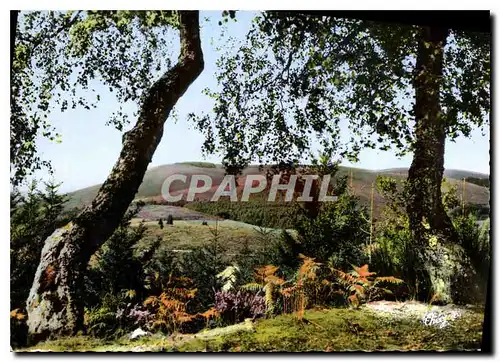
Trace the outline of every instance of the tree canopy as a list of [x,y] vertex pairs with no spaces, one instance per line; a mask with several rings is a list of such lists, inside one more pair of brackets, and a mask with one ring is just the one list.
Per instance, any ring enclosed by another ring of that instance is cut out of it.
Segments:
[[[219,57],[217,78],[220,89],[206,91],[215,101],[211,114],[191,115],[198,127],[206,136],[204,150],[208,153],[221,152],[225,163],[243,167],[252,161],[277,162],[284,160],[297,162],[316,140],[327,153],[335,153],[355,159],[362,148],[394,149],[399,156],[411,151],[414,143],[415,105],[414,86],[419,27],[304,14],[285,14],[277,12],[264,12],[256,18],[245,41],[232,55],[229,51]],[[461,30],[451,30],[445,47],[444,66],[440,98],[448,139],[453,140],[461,135],[468,136],[473,128],[487,126],[490,106],[490,34],[465,32]],[[350,133],[345,142],[341,138],[341,125],[345,122]]]
[[[171,41],[178,30],[177,11],[34,11],[21,13],[16,34],[11,86],[11,181],[15,184],[21,183],[27,175],[42,167],[50,167],[50,163],[37,154],[36,139],[38,135],[54,140],[61,139],[50,120],[51,111],[95,107],[99,104],[100,96],[95,90],[93,80],[99,80],[113,92],[121,105],[130,102],[139,106],[143,100],[145,92],[162,71],[171,67]],[[121,106],[107,122],[121,130],[128,122],[128,115]]]

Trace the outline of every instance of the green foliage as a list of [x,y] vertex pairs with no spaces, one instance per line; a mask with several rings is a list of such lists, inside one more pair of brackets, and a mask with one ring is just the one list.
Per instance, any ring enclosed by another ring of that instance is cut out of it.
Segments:
[[[412,237],[406,212],[406,195],[405,182],[398,182],[394,179],[386,177],[378,177],[377,186],[386,203],[380,217],[375,226],[375,241],[372,259],[371,267],[387,275],[393,275],[406,280],[405,289],[401,288],[400,292],[404,293],[408,292],[412,298],[429,298],[436,293],[432,291],[438,285],[434,285],[428,272],[431,269],[438,273],[435,262],[440,263],[444,257],[441,253],[446,251],[439,246],[436,237],[429,234],[429,243],[428,247],[417,246]],[[444,179],[442,183],[443,190],[442,199],[445,210],[453,215],[455,211],[461,213],[461,209],[456,209],[460,204],[457,187]],[[457,263],[466,263],[466,260],[457,261]],[[458,265],[444,267],[446,268],[459,267]]]
[[[144,94],[160,71],[170,68],[170,29],[178,27],[177,11],[120,11],[22,11],[19,16],[11,81],[11,182],[16,185],[22,183],[34,171],[43,167],[50,167],[50,163],[38,155],[37,140],[39,136],[60,142],[60,136],[49,121],[50,112],[56,109],[63,111],[80,107],[87,109],[97,106],[102,96],[94,90],[94,81],[99,80],[115,94],[121,104],[131,103],[137,105],[141,103]],[[121,131],[128,122],[127,115],[121,106],[108,122]]]
[[68,216],[64,217],[61,214],[66,197],[57,193],[60,185],[52,182],[46,183],[44,191],[40,191],[36,182],[33,182],[25,195],[20,194],[15,188],[11,194],[10,251],[11,267],[10,271],[11,289],[11,309],[18,308],[23,308],[31,287],[45,240],[55,229],[69,222]]
[[262,258],[265,260],[265,264],[267,263],[275,265],[279,265],[283,273],[288,277],[293,276],[299,264],[298,255],[303,251],[301,246],[296,237],[286,230],[282,230],[278,239],[268,245],[263,252],[266,255]]
[[94,337],[105,338],[111,338],[118,337],[124,334],[125,331],[122,327],[121,319],[117,317],[117,311],[121,308],[125,308],[127,301],[120,292],[119,294],[105,293],[100,301],[100,305],[88,308],[85,314],[85,323],[88,334]]
[[[242,167],[255,159],[261,162],[297,162],[310,150],[315,139],[326,151],[340,150],[341,154],[356,159],[362,147],[386,150],[393,146],[400,155],[410,151],[414,141],[414,91],[415,65],[420,27],[415,26],[369,22],[350,19],[267,11],[256,17],[246,39],[237,49],[227,49],[218,59],[217,90],[206,89],[205,93],[216,101],[212,113],[192,116],[198,128],[206,135],[204,150],[208,153],[219,152],[223,154],[223,165]],[[490,105],[489,97],[490,61],[490,41],[487,35],[451,30],[446,44],[441,94],[442,110],[447,126],[447,136],[453,140],[461,134],[468,136],[474,126],[482,127],[487,124]],[[350,132],[344,144],[340,139],[340,122],[347,118]]]
[[360,267],[353,266],[353,270],[351,272],[347,273],[333,267],[330,267],[332,272],[336,277],[336,281],[344,291],[346,299],[349,304],[357,308],[362,304],[379,298],[387,294],[392,294],[392,291],[382,285],[396,285],[404,283],[403,280],[391,276],[381,277],[373,277],[377,274],[368,270],[368,265]]
[[217,202],[211,202],[197,201],[188,203],[186,207],[206,214],[224,216],[224,218],[247,223],[258,226],[274,228],[282,228],[284,229],[293,228],[294,223],[297,216],[294,212],[294,208],[288,202],[274,202],[270,203],[265,200],[258,197],[255,198],[251,197],[248,202],[241,202],[235,203],[225,199],[222,199]]
[[470,214],[466,217],[459,217],[454,221],[455,227],[459,235],[460,244],[464,249],[471,261],[474,268],[478,274],[478,279],[481,283],[481,287],[484,291],[487,285],[491,263],[491,257],[490,228],[490,219],[488,219],[479,226],[477,222],[477,218],[474,215]]
[[[321,202],[308,202],[301,205],[294,205],[295,222],[293,223],[294,235],[287,231],[282,231],[280,238],[277,242],[270,244],[266,251],[269,255],[269,260],[283,268],[283,272],[288,276],[291,270],[295,270],[299,264],[298,254],[303,254],[322,262],[331,261],[341,269],[353,263],[359,264],[364,261],[365,256],[364,251],[369,233],[369,222],[364,208],[360,206],[359,199],[347,192],[346,177],[338,177],[332,192],[337,197],[337,201]],[[322,175],[327,174],[334,177],[338,170],[337,164],[328,164],[328,157],[311,167],[311,171]],[[313,199],[320,195],[317,189]]]
[[229,262],[228,258],[225,254],[225,248],[220,239],[220,230],[217,222],[215,227],[210,229],[212,237],[205,245],[195,248],[188,253],[183,253],[177,257],[176,271],[178,274],[191,279],[198,289],[195,300],[191,303],[196,304],[196,308],[206,310],[214,303],[215,293],[219,288],[221,283],[216,276],[223,271]]
[[144,285],[145,271],[148,262],[158,246],[158,242],[150,248],[152,250],[144,250],[142,256],[135,253],[134,247],[144,236],[146,229],[142,224],[133,229],[129,227],[129,222],[137,210],[130,210],[113,234],[101,247],[92,258],[90,265],[91,267],[87,276],[86,275],[88,287],[95,293],[90,293],[86,301],[86,305],[90,307],[102,303],[102,299],[107,295],[117,295],[123,291],[131,289],[137,292],[137,297],[140,298],[144,295]]
[[406,182],[389,177],[383,176],[379,176],[376,183],[378,190],[383,197],[386,203],[379,218],[374,225],[374,245],[372,253],[372,261],[370,267],[385,275],[393,275],[406,281],[405,287],[407,287],[411,297],[417,298],[419,294],[424,293],[425,294],[428,287],[428,281],[426,277],[419,256],[418,251],[415,247],[411,232],[409,226],[409,221],[406,212]]
[[411,274],[411,269],[416,266],[411,263],[412,259],[412,255],[411,251],[412,241],[411,232],[410,232],[407,218],[404,215],[398,218],[384,219],[377,223],[377,231],[374,249],[372,253],[372,267],[387,274],[397,275],[403,277]]
[[353,263],[358,264],[364,260],[363,248],[366,243],[369,226],[367,221],[366,212],[359,204],[358,199],[354,196],[344,193],[339,195],[337,201],[324,203],[321,207],[318,216],[312,219],[304,218],[296,225],[296,229],[298,236],[297,241],[300,246],[300,252],[305,255],[316,258],[321,261],[332,260],[339,268],[343,268]]
[[470,177],[466,177],[466,182],[472,183],[490,189],[490,179],[488,178],[482,178]]
[[446,179],[443,179],[442,184],[443,187],[444,185],[445,190],[442,194],[442,199],[443,205],[446,211],[452,210],[456,208],[460,205],[460,201],[458,195],[458,187],[459,186],[450,184]]
[[454,208],[456,209],[451,210],[450,214],[453,219],[455,219],[464,215],[472,215],[479,220],[484,220],[490,218],[490,205],[470,203],[466,203],[464,210],[461,206]]

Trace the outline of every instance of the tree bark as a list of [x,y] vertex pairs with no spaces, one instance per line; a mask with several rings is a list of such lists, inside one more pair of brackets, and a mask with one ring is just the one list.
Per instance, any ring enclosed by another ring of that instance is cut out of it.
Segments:
[[117,162],[92,203],[87,207],[69,224],[64,228],[56,230],[46,241],[27,303],[29,333],[33,342],[54,335],[72,335],[83,327],[83,302],[85,289],[83,279],[90,257],[112,234],[120,222],[137,191],[142,181],[148,165],[162,137],[164,123],[173,107],[204,68],[199,29],[199,11],[179,11],[181,50],[177,64],[152,85],[141,107],[137,124],[123,136],[123,147]]
[[[408,175],[408,199],[407,210],[409,218],[410,227],[418,254],[428,249],[429,237],[435,236],[439,242],[445,244],[458,242],[458,236],[444,208],[442,201],[441,187],[444,169],[444,157],[446,133],[446,123],[443,117],[440,106],[440,89],[443,70],[443,58],[444,48],[448,34],[448,29],[432,27],[422,27],[416,63],[415,86],[416,93],[415,112],[416,123],[415,134],[414,156]],[[421,259],[429,259],[421,255]]]
[[416,95],[415,112],[416,118],[414,156],[408,175],[409,190],[408,209],[411,228],[417,242],[424,242],[426,228],[424,224],[428,223],[432,232],[436,232],[447,241],[457,241],[457,235],[442,203],[441,187],[444,169],[444,156],[446,133],[446,124],[442,116],[439,97],[443,66],[443,51],[448,33],[447,29],[435,28],[423,28],[418,50],[415,83]]

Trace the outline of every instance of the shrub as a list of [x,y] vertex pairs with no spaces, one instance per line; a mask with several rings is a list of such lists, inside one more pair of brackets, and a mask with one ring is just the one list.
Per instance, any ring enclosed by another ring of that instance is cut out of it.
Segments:
[[112,235],[100,248],[91,259],[89,271],[86,276],[86,283],[90,292],[86,300],[87,307],[95,307],[102,304],[102,298],[109,294],[116,295],[120,294],[124,290],[134,290],[138,299],[142,299],[145,295],[144,285],[145,273],[144,269],[158,245],[153,245],[152,250],[143,251],[139,256],[135,251],[134,246],[142,239],[145,234],[146,228],[141,224],[135,228],[129,228],[130,219],[136,214],[137,209],[131,209],[127,213],[119,226]]
[[123,291],[117,294],[108,293],[103,296],[100,301],[100,305],[87,308],[85,315],[85,326],[88,334],[94,337],[101,338],[116,338],[122,336],[128,331],[133,328],[134,320],[127,317],[132,307],[131,299],[136,295],[128,291]]
[[296,224],[296,230],[298,235],[297,242],[294,246],[293,252],[299,252],[324,262],[332,259],[339,268],[344,268],[352,263],[355,264],[360,263],[365,260],[363,248],[366,243],[367,237],[366,231],[369,227],[365,217],[363,217],[364,211],[359,205],[359,200],[353,196],[344,193],[339,196],[336,202],[325,203],[321,206],[318,216],[312,219],[304,218]]
[[[415,247],[409,226],[409,222],[406,210],[406,200],[405,191],[406,181],[399,181],[387,176],[378,176],[376,183],[377,189],[386,202],[379,219],[374,226],[374,241],[370,267],[385,275],[392,275],[406,281],[404,285],[398,287],[395,296],[401,297],[424,298],[430,293],[431,283],[419,250]],[[443,183],[449,187],[443,194],[444,204],[452,207],[456,202],[456,188],[452,187],[444,179]]]
[[197,291],[192,285],[192,281],[187,278],[177,278],[171,277],[163,292],[158,296],[149,296],[144,302],[144,306],[148,307],[153,316],[151,326],[152,329],[158,329],[167,332],[174,332],[178,331],[182,324],[190,321],[197,316],[188,312],[188,304],[194,297]]
[[361,267],[353,266],[353,270],[351,272],[347,273],[332,267],[331,269],[332,273],[336,276],[336,280],[338,284],[344,291],[347,301],[353,306],[357,308],[362,304],[379,298],[386,294],[392,294],[391,290],[380,285],[394,284],[397,285],[403,283],[403,280],[391,276],[387,277],[373,277],[377,274],[368,270],[368,265],[365,265]]
[[280,287],[285,283],[285,280],[276,274],[279,268],[272,265],[268,265],[254,269],[254,282],[243,285],[241,288],[245,290],[249,290],[258,293],[263,292],[265,296],[265,300],[266,312],[269,314],[275,314],[279,312],[277,301]]
[[[303,261],[296,274],[295,280],[290,287],[281,286],[280,292],[283,298],[283,313],[296,312],[299,319],[302,319],[305,309],[309,306],[326,303],[329,292],[330,282],[319,279],[322,263],[315,262],[315,259],[299,254],[299,258]],[[328,292],[325,294],[325,288]]]
[[27,345],[28,328],[26,322],[26,314],[22,313],[19,309],[15,309],[10,312],[10,340],[11,348],[18,348]]
[[133,322],[134,327],[139,327],[147,329],[151,329],[152,318],[153,318],[151,313],[147,308],[142,305],[137,304],[130,310],[128,316]]
[[220,289],[221,282],[216,276],[223,271],[230,260],[225,254],[225,248],[220,241],[220,233],[217,221],[214,228],[210,228],[213,237],[203,246],[194,248],[190,253],[183,253],[177,256],[175,270],[178,275],[182,275],[193,280],[194,285],[198,286],[198,292],[195,299],[192,303],[199,310],[205,310],[209,308],[213,305],[215,298],[215,292]]
[[[459,236],[459,241],[476,274],[475,276],[468,276],[468,286],[465,291],[469,294],[468,299],[475,299],[483,302],[485,298],[491,263],[491,247],[489,235],[490,231],[489,218],[479,227],[476,217],[471,214],[465,217],[459,217],[454,220],[455,227]],[[474,291],[474,287],[479,288]]]
[[266,305],[264,297],[258,294],[245,291],[239,291],[235,292],[229,291],[220,291],[215,293],[215,303],[214,307],[224,321],[228,324],[232,324],[240,322],[247,318],[255,318],[264,315],[266,311]]
[[23,308],[31,287],[44,243],[46,238],[55,231],[55,229],[62,226],[68,222],[71,215],[61,216],[66,197],[57,193],[61,184],[45,183],[45,191],[39,191],[37,182],[33,181],[29,188],[26,196],[21,195],[16,189],[11,193],[10,250],[11,267],[10,271],[11,309]]

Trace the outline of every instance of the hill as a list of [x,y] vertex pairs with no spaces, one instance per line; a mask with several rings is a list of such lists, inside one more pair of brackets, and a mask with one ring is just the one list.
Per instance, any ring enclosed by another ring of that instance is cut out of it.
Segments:
[[[449,169],[444,171],[444,177],[451,179],[455,179],[460,180],[464,178],[473,178],[482,179],[489,178],[489,175],[487,174],[472,171]],[[385,173],[396,174],[407,177],[408,169],[404,168],[392,168],[390,169],[385,169],[376,171],[380,173]]]
[[[225,171],[221,165],[197,162],[185,162],[176,164],[164,165],[150,168],[147,172],[136,196],[136,200],[155,200],[162,203],[161,188],[164,181],[168,176],[175,174],[182,174],[187,176],[188,185],[192,176],[198,174],[211,176],[213,183],[212,188],[204,194],[197,196],[198,200],[209,200],[224,177]],[[372,170],[357,168],[350,168],[341,166],[338,173],[339,176],[349,175],[352,171],[352,182],[353,192],[359,197],[362,204],[369,205],[371,189],[371,183],[375,182],[377,175],[385,175],[400,179],[407,177],[407,169],[399,168],[380,170]],[[69,199],[66,205],[66,209],[81,207],[90,203],[98,192],[100,184],[68,193]],[[476,204],[489,205],[489,189],[467,182],[465,190],[467,202]],[[451,184],[458,185],[461,191],[463,177],[485,178],[489,175],[461,170],[446,170],[445,175]],[[243,171],[239,184],[243,184],[245,176],[251,174],[263,174],[264,170],[259,170],[259,166],[251,166]],[[179,182],[173,182],[170,189],[173,194],[181,193],[187,194],[186,184]],[[384,204],[383,198],[375,191],[374,202],[375,215],[378,215]],[[199,211],[206,212],[210,210],[205,209]]]

